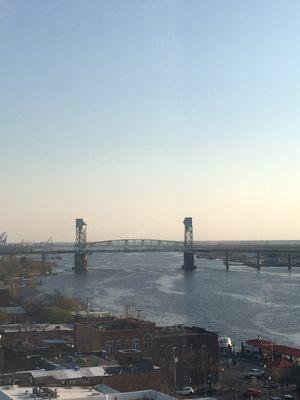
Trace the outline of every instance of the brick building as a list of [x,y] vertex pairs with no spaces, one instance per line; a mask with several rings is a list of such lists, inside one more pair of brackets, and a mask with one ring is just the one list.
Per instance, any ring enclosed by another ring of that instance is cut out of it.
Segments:
[[42,355],[55,353],[73,349],[74,345],[74,332],[73,325],[33,324],[12,324],[8,325],[0,325],[1,344],[0,367],[0,371],[3,372],[15,371],[25,369],[28,363],[28,355],[32,355],[37,354]]
[[[77,323],[75,327],[75,346],[77,350],[82,352],[99,351],[104,351],[107,356],[115,359],[121,355],[120,350],[127,350],[132,349],[141,352],[140,356],[150,358],[160,367],[163,379],[164,389],[173,389],[181,387],[189,384],[198,385],[203,384],[210,374],[215,381],[218,376],[218,334],[198,327],[189,327],[182,325],[163,327],[156,327],[154,322],[144,321],[131,318],[126,318],[94,326]],[[127,356],[125,351],[123,357]]]
[[10,306],[11,303],[10,298],[10,294],[9,287],[4,285],[1,285],[0,283],[0,307],[6,307]]
[[151,356],[153,349],[153,342],[155,334],[155,322],[140,320],[133,318],[123,318],[94,325],[89,325],[78,323],[75,324],[75,347],[77,351],[85,352],[98,351],[105,351],[108,357],[113,357],[117,355],[118,350],[133,349],[141,351],[141,356]]
[[41,345],[44,340],[55,339],[63,339],[73,344],[74,329],[72,324],[28,324],[8,324],[0,326],[1,342],[3,347],[9,348],[13,348],[20,345],[24,342],[29,343],[35,345]]
[[161,376],[160,369],[156,367],[150,362],[146,360],[137,360],[134,364],[129,366],[115,362],[102,359],[97,366],[69,368],[62,368],[58,365],[52,365],[44,359],[43,369],[29,370],[25,370],[17,372],[7,373],[0,376],[0,384],[4,385],[13,384],[33,384],[37,386],[41,385],[52,386],[69,386],[73,385],[82,386],[94,386],[98,384],[103,384],[111,386],[120,391],[125,391],[151,389],[159,390],[161,387]]
[[175,383],[177,389],[186,385],[202,385],[210,374],[215,381],[218,377],[218,356],[219,352],[218,341],[218,333],[211,332],[199,327],[190,327],[182,325],[174,325],[176,326],[156,327],[153,359],[155,363],[161,367],[162,373],[166,387],[175,389]]

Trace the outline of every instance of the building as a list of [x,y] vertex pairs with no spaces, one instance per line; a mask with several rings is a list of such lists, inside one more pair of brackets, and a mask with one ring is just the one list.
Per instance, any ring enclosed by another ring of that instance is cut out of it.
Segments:
[[75,322],[81,323],[84,324],[93,324],[104,322],[109,322],[117,319],[117,317],[109,312],[107,311],[87,310],[89,311],[83,310],[79,311],[72,312]]
[[218,359],[219,355],[218,334],[199,327],[191,327],[183,325],[174,325],[176,326],[157,327],[155,335],[153,361],[162,368],[162,375],[165,379],[165,384],[169,389],[173,388],[174,390],[187,385],[199,385],[204,383],[210,374],[213,380],[217,380],[218,376]]
[[13,348],[25,342],[35,345],[42,345],[43,341],[51,339],[63,339],[70,343],[74,343],[74,329],[72,324],[28,324],[6,324],[0,326],[0,331],[2,346],[9,348]]
[[118,364],[114,366],[110,366],[100,365],[92,367],[86,367],[62,368],[58,365],[48,363],[44,360],[43,366],[50,369],[28,370],[9,373],[0,375],[0,383],[3,385],[11,385],[16,384],[40,386],[65,386],[69,387],[74,385],[79,386],[94,386],[100,384],[111,386],[121,391],[127,391],[149,389],[161,390],[161,378],[160,369],[152,365],[146,364],[141,361],[132,367],[128,367],[123,365]]
[[49,388],[45,387],[39,387],[27,386],[25,387],[15,385],[8,387],[0,387],[0,398],[7,400],[30,400],[34,398],[37,400],[47,399],[74,400],[89,400],[91,397],[95,400],[142,400],[146,399],[161,400],[176,400],[170,396],[160,392],[153,390],[131,391],[122,393],[106,385],[98,385],[94,388],[74,387],[63,388],[61,387],[53,387]]
[[2,284],[0,284],[0,307],[5,307],[10,306],[11,302],[10,301],[10,295],[9,286],[6,286]]
[[123,318],[111,322],[91,325],[77,323],[75,327],[75,348],[83,353],[93,351],[103,352],[107,357],[120,359],[120,357],[135,356],[132,351],[138,351],[140,358],[151,358],[155,364],[161,368],[163,379],[164,388],[174,390],[187,384],[202,384],[209,374],[216,380],[218,376],[218,357],[219,351],[217,334],[198,327],[191,327],[180,325],[161,327],[156,327],[155,323],[134,318]]
[[114,357],[120,349],[133,349],[141,351],[141,356],[148,356],[152,354],[153,346],[153,340],[155,333],[155,322],[141,320],[134,318],[121,318],[107,322],[104,321],[99,324],[94,324],[88,325],[80,323],[75,323],[75,347],[77,351],[85,352],[98,351],[104,351],[108,357]]
[[271,341],[265,340],[260,338],[256,339],[250,339],[246,341],[246,345],[243,346],[243,351],[254,354],[258,357],[267,362],[271,360],[278,359],[283,359],[287,360],[291,362],[295,365],[300,365],[300,349],[278,344]]
[[26,322],[28,318],[28,316],[26,312],[23,308],[22,306],[6,306],[4,307],[0,307],[0,312],[5,314],[6,315],[7,321],[7,323],[17,324]]
[[30,355],[54,355],[61,352],[68,352],[73,351],[74,345],[74,332],[73,325],[35,324],[9,324],[9,325],[0,325],[1,345],[1,360],[4,360],[0,364],[1,372],[20,371],[28,368],[28,364],[30,361],[28,357]]

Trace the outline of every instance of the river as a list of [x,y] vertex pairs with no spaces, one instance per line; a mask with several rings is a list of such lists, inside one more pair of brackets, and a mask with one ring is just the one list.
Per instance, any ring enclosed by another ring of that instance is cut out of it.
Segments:
[[85,301],[87,297],[93,306],[120,314],[125,304],[133,304],[136,309],[140,309],[143,316],[148,319],[155,320],[158,325],[177,324],[195,324],[231,337],[237,344],[249,338],[255,338],[259,336],[285,344],[300,346],[300,270],[295,268],[290,274],[285,268],[266,268],[258,272],[253,268],[242,266],[232,266],[227,273],[221,261],[196,259],[197,269],[193,272],[183,272],[180,267],[182,263],[182,253],[100,253],[89,256],[87,273],[77,274],[72,271],[73,255],[66,255],[58,262],[58,275],[43,278],[42,290],[49,293],[58,288],[64,295],[80,297]]

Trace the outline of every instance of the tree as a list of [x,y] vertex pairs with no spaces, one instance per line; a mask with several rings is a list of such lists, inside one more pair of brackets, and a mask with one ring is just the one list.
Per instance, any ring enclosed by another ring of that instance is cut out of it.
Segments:
[[3,324],[8,322],[9,321],[9,317],[8,314],[1,310],[0,311],[0,324]]
[[73,316],[69,310],[66,310],[56,306],[53,306],[49,307],[44,307],[39,310],[37,317],[40,321],[40,322],[57,324],[62,323],[72,323],[73,321]]

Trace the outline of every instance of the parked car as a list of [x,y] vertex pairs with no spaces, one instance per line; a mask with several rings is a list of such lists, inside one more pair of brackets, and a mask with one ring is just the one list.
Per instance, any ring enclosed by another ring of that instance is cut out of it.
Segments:
[[261,390],[254,388],[249,388],[243,393],[243,397],[249,398],[253,397],[252,398],[261,396],[262,392]]
[[177,391],[177,394],[181,396],[192,395],[194,394],[194,389],[191,387],[185,387],[181,390]]
[[280,397],[276,397],[272,396],[271,395],[270,400],[281,400],[281,398]]
[[250,378],[255,377],[260,378],[265,377],[266,373],[264,370],[256,369],[251,369],[249,372],[243,375],[246,378]]
[[294,397],[292,395],[288,394],[287,394],[283,396],[283,400],[294,400]]

